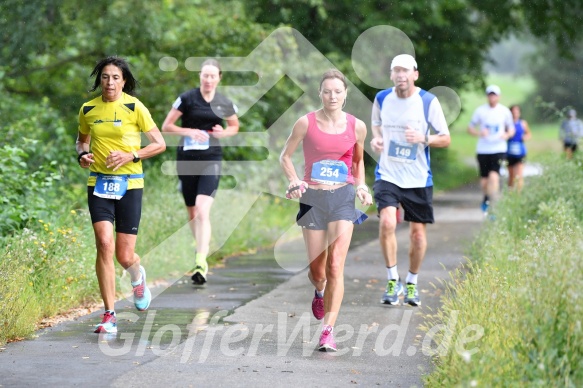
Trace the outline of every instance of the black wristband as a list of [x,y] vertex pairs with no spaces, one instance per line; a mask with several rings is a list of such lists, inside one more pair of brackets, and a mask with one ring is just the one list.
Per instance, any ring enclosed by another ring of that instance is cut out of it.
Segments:
[[87,154],[89,154],[89,152],[84,151],[82,152],[78,155],[78,162],[80,165],[80,161],[83,156]]

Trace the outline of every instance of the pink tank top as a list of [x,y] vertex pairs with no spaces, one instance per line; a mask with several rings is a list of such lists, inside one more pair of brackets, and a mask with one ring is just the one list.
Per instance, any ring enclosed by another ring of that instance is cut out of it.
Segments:
[[352,174],[352,162],[356,139],[355,126],[356,120],[354,116],[346,113],[347,123],[346,128],[344,132],[336,134],[325,133],[318,128],[315,112],[311,112],[307,114],[308,122],[308,127],[307,132],[303,140],[303,147],[305,166],[304,181],[311,185],[322,184],[331,184],[354,183],[354,178]]

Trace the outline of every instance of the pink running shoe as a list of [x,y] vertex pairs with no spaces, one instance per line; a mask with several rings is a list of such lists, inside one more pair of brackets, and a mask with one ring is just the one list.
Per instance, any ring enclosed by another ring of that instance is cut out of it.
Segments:
[[319,348],[317,348],[321,351],[337,351],[337,347],[332,333],[333,329],[331,325],[326,325],[323,329],[320,337],[319,344]]
[[312,302],[312,311],[314,316],[317,320],[321,320],[324,318],[325,314],[324,305],[324,301],[323,297],[319,297],[315,290],[315,295]]
[[103,315],[102,318],[102,322],[95,327],[94,333],[117,333],[116,316],[107,310]]

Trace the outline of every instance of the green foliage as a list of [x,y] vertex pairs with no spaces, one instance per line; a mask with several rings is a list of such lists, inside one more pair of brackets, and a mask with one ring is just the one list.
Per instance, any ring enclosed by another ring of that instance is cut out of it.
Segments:
[[460,163],[460,156],[455,150],[443,149],[431,149],[431,162],[434,184],[434,191],[440,191],[449,190],[476,181],[477,177],[476,169],[475,168],[464,163]]
[[[484,23],[468,10],[473,2],[460,0],[443,0],[431,2],[363,1],[356,3],[352,1],[321,1],[302,0],[301,2],[289,0],[252,0],[245,2],[249,15],[259,22],[273,25],[286,24],[298,30],[318,49],[326,55],[340,53],[340,59],[350,58],[354,42],[368,28],[379,25],[389,25],[401,29],[412,41],[416,51],[416,55],[421,71],[420,85],[427,89],[441,85],[455,89],[479,84],[483,75],[482,66],[489,45],[501,37],[500,33],[487,35],[480,33]],[[368,95],[374,96],[375,91],[361,82],[356,85]],[[333,39],[323,31],[336,31],[340,24],[343,33],[334,35]],[[349,75],[353,74],[348,62],[344,67],[341,61],[338,66]],[[350,76],[351,81],[358,78]]]
[[574,48],[570,57],[561,56],[555,44],[541,45],[537,53],[532,56],[530,66],[532,75],[537,83],[537,89],[532,98],[537,106],[537,118],[552,122],[558,122],[566,117],[566,113],[569,108],[574,108],[579,112],[583,112],[583,105],[581,89],[583,85],[583,72],[582,68],[583,58],[581,51],[583,45],[579,43]]
[[37,141],[24,138],[23,149],[6,145],[0,149],[0,158],[4,161],[0,166],[0,190],[3,194],[0,200],[2,204],[0,211],[0,235],[4,235],[21,228],[32,220],[40,216],[51,208],[50,203],[44,195],[60,177],[55,171],[54,163],[49,164],[47,169],[42,167],[38,170],[31,173],[27,167],[27,161],[30,155],[24,150],[33,151]]
[[4,161],[0,166],[0,190],[3,194],[0,200],[2,204],[0,211],[0,235],[4,236],[21,228],[33,220],[44,217],[49,213],[59,211],[63,203],[74,203],[79,193],[75,187],[69,186],[72,181],[81,179],[81,169],[77,168],[73,148],[74,141],[67,135],[59,112],[49,106],[47,98],[38,103],[16,96],[12,98],[1,96],[2,105],[0,112],[3,118],[2,127],[5,142],[0,149],[0,158]]
[[494,209],[495,219],[486,224],[471,250],[471,260],[467,271],[457,271],[439,312],[428,320],[427,328],[445,321],[455,313],[459,313],[456,327],[461,328],[477,325],[483,330],[483,336],[466,348],[456,348],[436,359],[436,369],[426,379],[427,386],[559,386],[574,387],[583,385],[583,335],[581,329],[582,304],[579,286],[583,280],[583,268],[580,264],[581,241],[583,241],[583,208],[580,204],[578,189],[583,183],[581,168],[583,160],[579,158],[569,162],[555,159],[546,162],[544,175],[529,179],[522,193],[507,193]]

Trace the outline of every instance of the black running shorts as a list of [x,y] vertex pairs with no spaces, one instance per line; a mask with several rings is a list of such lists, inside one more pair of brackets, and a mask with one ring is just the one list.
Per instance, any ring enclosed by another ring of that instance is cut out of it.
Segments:
[[574,152],[577,151],[577,143],[565,142],[564,143],[564,150],[570,149],[570,150]]
[[479,166],[480,172],[480,177],[484,178],[488,177],[489,173],[493,171],[499,174],[500,172],[501,163],[506,159],[506,153],[496,153],[494,154],[477,154],[477,158]]
[[118,200],[103,198],[93,195],[94,186],[87,186],[88,201],[88,205],[92,223],[103,221],[108,221],[115,225],[116,232],[127,234],[137,235],[141,216],[143,189],[132,189],[127,191],[122,198]]
[[177,165],[177,170],[181,186],[181,190],[184,200],[186,206],[191,207],[195,205],[197,195],[203,195],[215,197],[219,185],[221,172],[221,160],[209,160],[207,161],[179,161]]
[[524,162],[525,157],[521,157],[507,156],[508,166],[511,167]]
[[383,180],[376,180],[373,187],[374,193],[374,198],[377,205],[378,213],[383,209],[389,206],[398,207],[400,203],[405,212],[404,220],[409,222],[424,223],[422,224],[434,223],[434,218],[433,214],[432,201],[433,187],[411,188],[401,188],[394,184]]

